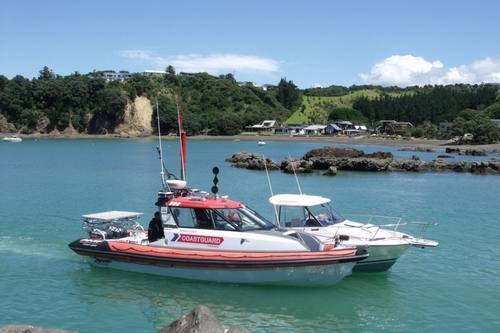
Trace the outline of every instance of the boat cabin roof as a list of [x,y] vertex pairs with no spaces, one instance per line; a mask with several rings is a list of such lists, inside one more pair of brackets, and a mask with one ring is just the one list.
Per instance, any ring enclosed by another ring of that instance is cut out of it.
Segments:
[[269,201],[272,205],[287,206],[298,206],[307,207],[319,205],[331,202],[330,198],[325,198],[320,196],[316,196],[300,194],[280,194],[270,197]]
[[226,208],[231,209],[236,209],[245,206],[243,203],[222,197],[213,198],[209,197],[207,198],[203,197],[191,196],[185,197],[176,197],[168,200],[167,205],[170,206],[188,208],[216,209],[222,209]]
[[120,220],[137,218],[142,215],[144,214],[142,213],[133,212],[121,211],[109,211],[107,212],[96,213],[90,214],[82,215],[83,218],[89,220],[96,220],[109,221]]

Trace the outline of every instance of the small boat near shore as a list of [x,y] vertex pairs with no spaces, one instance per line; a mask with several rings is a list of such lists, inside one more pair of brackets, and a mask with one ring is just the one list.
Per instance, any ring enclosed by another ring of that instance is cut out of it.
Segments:
[[261,140],[259,142],[258,140],[258,145],[261,146],[267,145],[266,144],[266,142]]
[[22,142],[22,138],[19,137],[19,135],[24,128],[24,125],[17,133],[17,134],[6,137],[3,138],[2,141],[7,142],[12,142],[16,143],[18,142]]
[[11,135],[13,136],[5,137],[3,138],[2,141],[7,142],[22,142],[22,138],[20,138],[20,137],[16,135]]
[[[372,215],[356,215],[367,220],[363,223],[352,221],[341,215],[329,204],[331,200],[325,197],[300,194],[280,194],[272,196],[269,200],[273,208],[272,222],[281,227],[286,227],[313,235],[325,242],[335,241],[344,245],[359,246],[366,246],[370,255],[367,259],[357,263],[353,270],[355,272],[383,272],[391,268],[407,249],[414,247],[422,248],[429,247],[436,247],[440,244],[436,241],[423,239],[423,235],[429,226],[438,224],[433,222],[404,222],[402,218]],[[415,237],[399,231],[399,229],[410,225],[420,230],[419,236]]]

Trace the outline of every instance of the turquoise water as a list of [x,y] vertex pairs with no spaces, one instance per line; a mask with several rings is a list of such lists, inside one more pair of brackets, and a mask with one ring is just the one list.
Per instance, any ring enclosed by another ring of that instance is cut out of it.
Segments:
[[[403,216],[414,221],[439,222],[438,226],[428,229],[426,237],[441,242],[436,249],[411,249],[386,273],[352,274],[333,287],[282,287],[231,285],[190,281],[91,267],[86,258],[77,256],[66,245],[82,235],[80,215],[109,210],[126,210],[144,212],[143,224],[147,224],[155,209],[156,193],[160,187],[160,167],[155,140],[102,140],[28,139],[19,144],[1,143],[0,148],[0,325],[14,324],[77,330],[81,332],[154,332],[201,304],[208,306],[224,325],[242,325],[254,332],[497,332],[500,328],[500,291],[499,202],[500,176],[447,173],[371,173],[341,172],[333,178],[313,174],[297,176],[302,193],[328,196],[339,212]],[[190,186],[209,191],[212,185],[212,166],[219,166],[219,193],[243,201],[265,213],[271,213],[267,198],[273,193],[299,193],[295,176],[274,171],[268,176],[263,172],[232,168],[224,159],[239,151],[257,152],[278,162],[287,156],[300,157],[311,149],[326,146],[312,143],[270,142],[261,147],[255,142],[205,141],[189,140],[188,144],[187,179]],[[179,174],[178,140],[164,140],[162,144],[169,171]],[[366,152],[380,150],[393,152],[397,158],[412,156],[414,152],[401,152],[389,147],[357,146]],[[418,153],[423,160],[433,159],[432,153]]]

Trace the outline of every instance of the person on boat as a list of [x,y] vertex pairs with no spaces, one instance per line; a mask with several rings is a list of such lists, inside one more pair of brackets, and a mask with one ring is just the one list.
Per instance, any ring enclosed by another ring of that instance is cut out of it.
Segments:
[[240,222],[241,220],[240,216],[235,212],[237,211],[230,209],[232,210],[229,210],[227,217],[231,220],[235,222]]
[[195,209],[196,219],[197,217],[196,223],[196,227],[199,228],[209,229],[213,229],[213,227],[212,223],[210,219],[207,215],[205,211],[201,209]]
[[148,238],[149,242],[153,242],[157,240],[165,238],[163,225],[161,217],[160,212],[156,211],[154,215],[154,218],[150,221],[148,229]]

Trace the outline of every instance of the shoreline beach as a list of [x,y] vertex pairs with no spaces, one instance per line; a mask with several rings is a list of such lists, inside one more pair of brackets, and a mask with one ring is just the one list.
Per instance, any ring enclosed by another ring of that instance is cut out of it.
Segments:
[[[262,141],[270,142],[277,141],[281,142],[285,141],[308,142],[315,142],[327,144],[343,144],[355,146],[362,145],[371,145],[414,148],[418,147],[425,148],[458,148],[462,150],[483,150],[488,153],[500,153],[500,143],[488,144],[483,145],[477,144],[466,144],[458,145],[452,140],[423,139],[415,138],[408,140],[379,137],[370,137],[366,136],[348,137],[312,136],[267,135],[244,135],[222,136],[198,135],[196,136],[188,136],[188,140],[227,140],[232,141],[236,140],[243,141]],[[138,138],[151,139],[155,137],[153,135],[133,134],[122,135],[118,134],[97,135],[81,134],[62,134],[42,134],[18,135],[24,139],[122,139]],[[173,140],[178,139],[178,136],[162,136],[162,139],[169,140]],[[0,133],[1,138],[13,135],[10,133]]]

